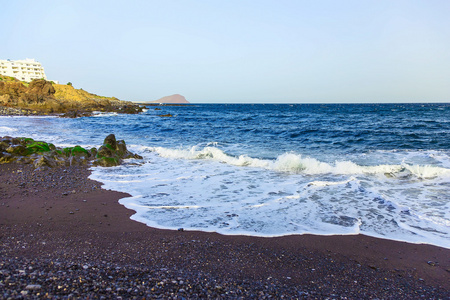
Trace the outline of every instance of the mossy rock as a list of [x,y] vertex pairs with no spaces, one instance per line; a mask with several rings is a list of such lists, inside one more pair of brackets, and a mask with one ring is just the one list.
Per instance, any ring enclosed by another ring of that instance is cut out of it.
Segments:
[[22,137],[17,138],[22,141],[20,142],[25,145],[27,145],[31,144],[35,142],[34,139],[30,138]]
[[124,155],[128,152],[127,149],[126,144],[124,140],[118,140],[116,144],[116,146],[118,153],[120,157],[124,157]]
[[116,139],[114,134],[110,134],[104,139],[104,143],[102,144],[106,145],[113,150],[116,150],[117,146],[116,148]]
[[102,145],[98,150],[96,156],[98,158],[106,157],[110,157],[115,156],[115,149],[111,149],[111,146],[109,145]]
[[94,147],[90,149],[90,152],[91,156],[96,157],[97,156],[97,152],[98,152],[96,148]]
[[116,166],[120,165],[120,160],[116,158],[112,157],[102,157],[95,160],[94,159],[93,165],[96,166],[109,167]]
[[3,141],[0,141],[0,151],[3,151],[10,147],[10,144],[7,143]]
[[69,157],[71,154],[71,150],[72,152],[73,147],[65,147],[67,148],[63,148],[62,151],[65,155],[65,156]]
[[88,151],[82,147],[77,145],[78,146],[73,147],[71,151],[71,155],[74,156],[85,156],[89,157],[90,155]]
[[15,145],[8,147],[6,150],[6,152],[12,155],[17,156],[21,156],[28,155],[31,153],[29,149],[28,151],[28,148],[22,145]]
[[113,151],[117,150],[116,149],[116,148],[109,144],[104,144],[102,145]]
[[50,157],[44,155],[42,156],[36,160],[35,160],[34,164],[35,168],[49,167],[52,168],[56,167],[58,164],[55,160]]
[[57,148],[52,144],[50,144],[43,142],[37,142],[35,141],[30,144],[29,144],[25,147],[27,148],[29,153],[27,154],[37,153],[48,152]]
[[82,147],[77,145],[78,146],[71,147],[67,147],[62,149],[62,153],[64,153],[66,157],[77,156],[85,156],[89,157],[90,156],[89,151]]

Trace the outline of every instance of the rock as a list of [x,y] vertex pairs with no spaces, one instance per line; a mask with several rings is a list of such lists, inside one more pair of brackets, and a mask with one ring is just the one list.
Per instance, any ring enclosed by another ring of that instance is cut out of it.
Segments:
[[88,111],[78,110],[71,110],[61,115],[60,116],[60,117],[67,118],[72,118],[87,117],[92,116],[92,112]]
[[81,157],[79,156],[89,157],[90,155],[88,151],[82,147],[77,145],[71,149],[71,155],[74,156]]
[[114,152],[115,151],[105,145],[102,145],[98,150],[96,156],[97,158],[106,157],[112,157]]
[[31,82],[28,87],[29,93],[33,93],[39,95],[45,96],[49,96],[53,95],[56,91],[51,82],[47,81],[43,79],[36,79]]
[[116,141],[115,134],[110,134],[105,138],[104,143],[98,150],[94,148],[87,150],[80,146],[62,148],[57,148],[52,144],[40,141],[35,141],[29,138],[14,138],[6,136],[0,139],[0,164],[14,162],[26,164],[33,163],[36,169],[44,169],[48,167],[52,168],[60,166],[86,165],[92,161],[93,165],[107,167],[120,165],[123,159],[131,158],[142,159],[142,157],[127,150],[126,144],[124,140]]
[[45,156],[42,156],[34,162],[34,164],[35,168],[46,167],[50,167],[52,168],[57,166],[58,165],[55,160],[49,157]]
[[16,156],[19,155],[27,155],[28,153],[27,147],[26,147],[22,145],[15,145],[8,147],[6,150],[6,152]]
[[131,158],[138,159],[143,159],[143,157],[137,154],[133,154],[133,157]]
[[0,164],[13,162],[14,161],[16,160],[16,157],[15,157],[9,153],[4,152],[0,152]]
[[96,151],[98,150],[94,147],[90,149],[90,156],[95,157],[96,157],[98,151]]
[[104,140],[104,145],[109,145],[111,146],[113,150],[117,150],[117,144],[116,139],[114,134],[109,134]]
[[0,151],[3,151],[7,149],[10,145],[2,140],[1,142],[0,140]]
[[52,150],[55,150],[56,148],[53,144],[49,144],[45,142],[35,141],[30,142],[32,143],[27,144],[26,149],[27,147],[28,152],[29,153],[27,154],[48,152]]
[[88,164],[88,161],[86,157],[82,156],[71,156],[68,161],[70,166],[79,165],[84,165]]
[[116,166],[120,164],[120,160],[113,157],[100,157],[102,158],[97,158],[97,159],[93,161],[93,165],[96,166],[109,167]]
[[116,142],[116,150],[123,155],[127,152],[127,149],[126,144],[124,140],[120,140]]

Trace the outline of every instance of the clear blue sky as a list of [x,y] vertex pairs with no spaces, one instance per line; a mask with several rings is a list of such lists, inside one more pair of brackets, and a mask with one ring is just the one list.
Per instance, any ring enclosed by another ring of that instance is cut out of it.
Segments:
[[177,93],[184,95],[191,102],[282,102],[450,102],[450,1],[425,0],[421,1],[373,0],[288,1],[236,0],[82,1],[16,1],[0,0],[0,59],[34,58],[42,63],[48,77],[101,95],[114,96],[124,100],[146,101]]

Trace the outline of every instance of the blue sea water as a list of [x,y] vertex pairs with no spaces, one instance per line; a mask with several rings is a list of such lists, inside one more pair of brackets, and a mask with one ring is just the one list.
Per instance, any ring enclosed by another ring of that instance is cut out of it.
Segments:
[[[175,229],[214,231],[224,234],[239,234],[261,236],[273,236],[310,233],[327,235],[360,233],[373,236],[416,243],[427,243],[450,248],[450,104],[193,104],[186,106],[172,106],[148,107],[147,111],[138,115],[97,114],[93,117],[66,119],[51,117],[0,117],[0,135],[25,136],[51,141],[60,146],[78,145],[99,147],[107,134],[114,133],[118,139],[124,139],[132,151],[142,155],[144,160],[128,160],[124,165],[112,168],[93,167],[92,179],[103,182],[105,188],[131,193],[132,197],[120,200],[123,205],[136,211],[132,218],[153,227]],[[157,116],[170,113],[174,116],[170,118]]]

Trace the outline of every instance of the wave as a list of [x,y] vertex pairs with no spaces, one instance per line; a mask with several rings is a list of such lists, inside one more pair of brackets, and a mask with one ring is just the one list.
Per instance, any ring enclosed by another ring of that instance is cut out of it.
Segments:
[[103,117],[118,116],[118,113],[116,112],[106,112],[94,111],[93,113],[93,117]]
[[314,158],[292,153],[286,153],[279,155],[275,160],[254,158],[246,155],[234,156],[228,154],[216,147],[209,146],[201,148],[195,146],[189,149],[173,149],[161,147],[149,147],[145,149],[146,151],[155,152],[162,157],[176,159],[199,160],[211,160],[235,166],[263,168],[270,170],[289,173],[310,175],[331,174],[340,175],[363,174],[383,174],[389,177],[398,177],[413,176],[419,179],[426,179],[450,176],[450,169],[443,167],[428,165],[413,165],[405,163],[397,164],[383,164],[372,166],[364,166],[348,160],[336,161],[333,163],[322,162]]

